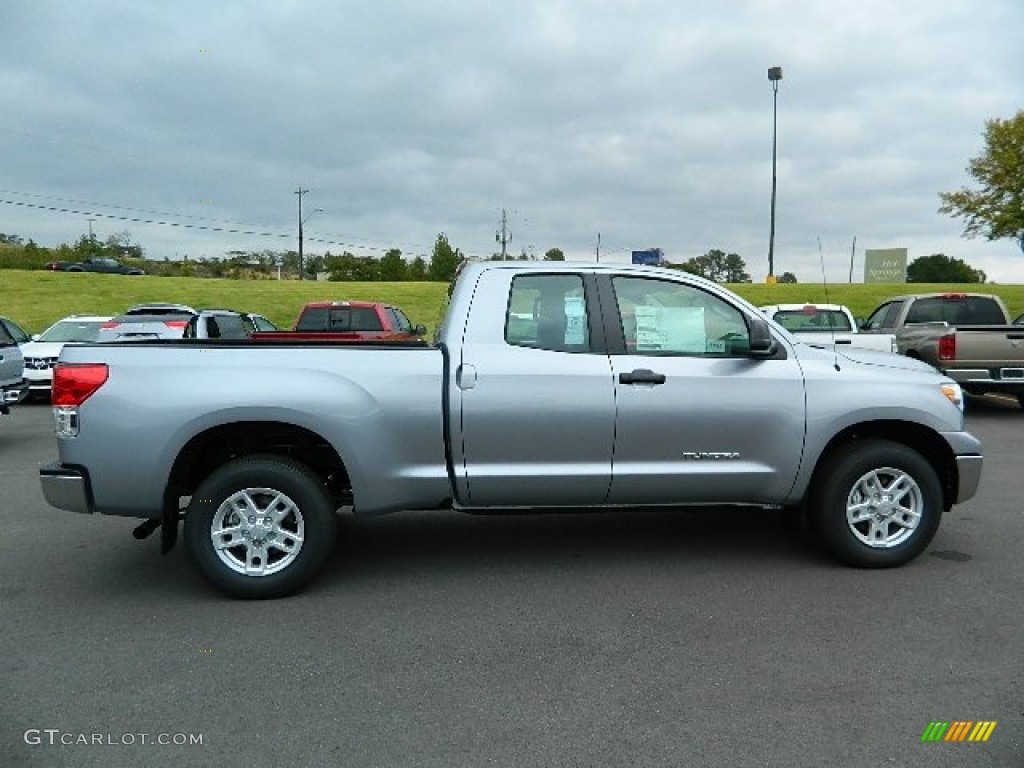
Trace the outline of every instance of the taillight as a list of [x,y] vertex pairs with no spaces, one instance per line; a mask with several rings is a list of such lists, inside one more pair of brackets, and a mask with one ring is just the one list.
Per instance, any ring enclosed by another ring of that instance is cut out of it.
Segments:
[[100,326],[101,329],[112,329],[118,327],[119,323],[115,321],[105,321]]
[[78,406],[91,396],[107,381],[109,373],[107,364],[89,363],[82,364],[64,363],[58,363],[54,369],[51,399],[53,406]]
[[163,322],[167,327],[172,328],[179,328],[184,329],[188,324],[188,320],[168,320]]
[[950,361],[954,360],[956,355],[956,338],[954,334],[945,334],[938,339],[938,356],[939,360]]

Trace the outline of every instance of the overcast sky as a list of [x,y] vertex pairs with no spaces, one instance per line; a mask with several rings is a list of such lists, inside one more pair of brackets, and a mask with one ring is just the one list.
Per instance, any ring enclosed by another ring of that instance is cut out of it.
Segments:
[[1024,255],[1014,242],[962,239],[963,221],[938,214],[939,192],[973,185],[964,168],[982,149],[985,120],[1012,117],[1024,107],[1024,3],[1019,0],[731,0],[587,0],[484,2],[469,0],[369,0],[140,3],[136,0],[1,0],[0,5],[0,230],[52,247],[93,230],[100,237],[127,230],[150,258],[220,256],[230,250],[297,249],[297,189],[304,188],[306,251],[427,254],[440,231],[466,255],[486,257],[500,249],[494,238],[505,208],[514,254],[561,248],[570,258],[593,259],[600,232],[602,260],[628,260],[631,249],[661,247],[670,261],[681,262],[716,248],[740,254],[757,282],[768,273],[773,95],[767,68],[784,67],[779,90],[775,272],[793,271],[802,283],[820,281],[819,241],[830,280],[845,282],[856,237],[855,279],[861,279],[864,249],[906,247],[911,259],[939,252],[965,260],[997,282],[1024,282]]

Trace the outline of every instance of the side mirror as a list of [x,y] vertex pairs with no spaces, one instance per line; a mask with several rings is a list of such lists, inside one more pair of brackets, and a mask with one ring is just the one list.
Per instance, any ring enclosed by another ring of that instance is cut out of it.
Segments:
[[772,334],[770,326],[763,317],[747,316],[746,320],[749,332],[750,350],[751,357],[768,357],[774,354],[778,347],[777,343]]
[[412,330],[412,333],[417,336],[422,336],[427,333],[427,329],[425,325],[421,324],[417,324]]
[[29,338],[30,341],[38,341],[40,336],[40,334],[31,334]]

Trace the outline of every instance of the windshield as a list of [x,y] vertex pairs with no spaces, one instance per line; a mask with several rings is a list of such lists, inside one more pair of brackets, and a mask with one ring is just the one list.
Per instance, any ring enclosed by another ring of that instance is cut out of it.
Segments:
[[38,341],[45,342],[92,342],[97,341],[102,321],[61,321],[48,329],[39,336]]

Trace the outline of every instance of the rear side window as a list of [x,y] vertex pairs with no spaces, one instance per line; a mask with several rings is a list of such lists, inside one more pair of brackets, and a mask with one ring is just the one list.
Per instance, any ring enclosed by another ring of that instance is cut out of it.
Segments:
[[9,333],[3,323],[0,323],[0,346],[11,346],[15,345],[15,341]]
[[509,345],[565,352],[590,352],[589,326],[582,277],[577,275],[545,274],[541,275],[521,275],[513,279],[505,326],[505,340]]

